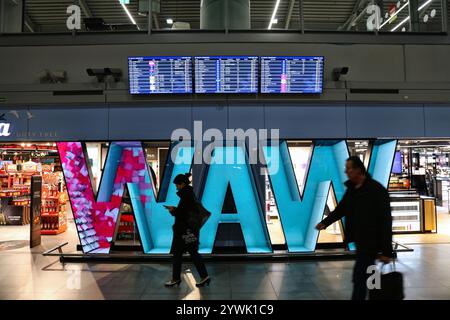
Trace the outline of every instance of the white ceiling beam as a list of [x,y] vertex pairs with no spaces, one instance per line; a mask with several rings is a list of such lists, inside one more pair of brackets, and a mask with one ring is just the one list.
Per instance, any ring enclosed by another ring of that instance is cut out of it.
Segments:
[[24,25],[31,33],[35,33],[37,31],[37,27],[36,25],[31,19],[28,15],[28,14],[25,13],[24,16]]

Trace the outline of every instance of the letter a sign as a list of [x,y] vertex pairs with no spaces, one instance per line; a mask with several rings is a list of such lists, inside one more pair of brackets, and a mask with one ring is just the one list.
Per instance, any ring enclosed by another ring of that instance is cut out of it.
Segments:
[[67,18],[66,25],[69,30],[80,30],[81,28],[81,10],[79,6],[75,5],[70,5],[67,9],[66,13],[71,15]]

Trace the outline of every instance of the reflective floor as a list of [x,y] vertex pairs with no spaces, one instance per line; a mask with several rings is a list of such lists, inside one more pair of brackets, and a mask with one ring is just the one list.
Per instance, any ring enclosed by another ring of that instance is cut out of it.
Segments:
[[[27,242],[22,240],[0,241],[0,299],[193,299],[349,299],[351,292],[351,277],[353,262],[347,261],[268,263],[264,262],[230,263],[211,263],[207,266],[212,277],[211,287],[199,289],[195,287],[196,273],[189,264],[185,266],[182,285],[178,288],[166,288],[162,285],[170,276],[171,266],[166,264],[69,264],[64,267],[53,257],[44,257],[39,253],[59,240],[56,238],[45,239],[42,247],[30,250]],[[450,299],[450,244],[413,245],[414,252],[400,253],[397,269],[405,274],[406,299]]]

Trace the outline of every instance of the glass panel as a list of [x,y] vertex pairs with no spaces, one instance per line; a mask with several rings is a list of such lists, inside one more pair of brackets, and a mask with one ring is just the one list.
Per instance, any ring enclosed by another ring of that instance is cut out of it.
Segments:
[[383,32],[442,32],[442,0],[398,0],[396,1],[383,1],[383,5],[381,13],[382,18],[379,30]]
[[410,156],[411,158],[412,153],[410,153],[411,149],[409,146],[409,141],[404,141],[406,142],[399,141],[397,147],[391,172],[389,183],[389,191],[406,191],[410,189],[411,183],[411,178],[410,180],[411,172],[411,167],[410,163],[411,161]]
[[319,0],[303,0],[302,3],[305,30],[330,31],[372,31],[367,29],[366,23],[367,17],[366,13],[365,13],[368,1],[352,0],[339,1]]
[[359,0],[353,1],[303,0],[303,9],[305,30],[344,31],[371,32],[377,30],[384,32],[442,32],[442,0]]
[[[228,27],[231,30],[300,30],[300,0],[230,0],[226,1],[222,0],[201,0],[192,1],[162,0],[156,2],[161,5],[155,9],[153,17],[154,22],[152,28],[154,30],[224,30]],[[228,23],[226,23],[226,17],[228,17]]]
[[101,31],[105,32],[124,31],[143,31],[147,30],[147,10],[143,3],[147,3],[147,0],[143,1],[139,0],[129,0],[127,5],[125,0],[64,0],[60,1],[32,0],[26,0],[25,3],[23,23],[23,32],[32,33],[50,33],[71,32],[75,30],[78,32],[84,32],[88,31],[97,32]]
[[[265,202],[266,206],[265,210],[266,214],[266,221],[271,241],[273,245],[282,245],[286,243],[285,237],[282,226],[282,222],[280,218],[275,197],[268,174],[266,169],[265,174]],[[294,172],[300,193],[303,193],[310,158],[312,150],[312,141],[289,141],[288,146]]]
[[93,142],[89,143],[86,143],[87,154],[92,176],[93,180],[92,182],[95,192],[99,191],[98,190],[99,186],[101,180],[102,172],[104,166],[109,144],[105,142],[101,143],[102,142]]
[[[79,1],[69,0],[55,1],[33,0],[25,0],[23,23],[22,31],[26,33],[58,33],[71,32],[67,26],[67,21],[70,17],[70,21],[74,23],[74,26],[85,17],[84,12],[80,10],[76,12],[71,10],[74,9],[73,5],[77,5]],[[67,13],[68,11],[72,13]]]
[[266,216],[266,222],[270,238],[272,245],[284,245],[286,242],[277,206],[272,188],[268,174],[267,170],[265,170],[265,200],[266,206],[265,210]]
[[[327,229],[319,231],[318,243],[343,243],[342,221],[338,221],[325,228]],[[328,196],[327,201],[324,212],[324,218],[328,216],[337,206],[337,202],[334,195],[334,191],[331,186]]]
[[133,0],[127,0],[129,4],[125,4],[127,1],[121,0],[83,0],[87,5],[90,12],[90,16],[85,18],[83,22],[83,31],[143,31],[147,30],[147,7],[143,6],[143,3],[147,4],[147,1]]
[[391,32],[400,32],[411,31],[410,24],[410,2],[406,0],[396,1],[383,1],[383,6],[380,13],[382,18],[381,22],[379,29],[380,31]]
[[[196,30],[200,29],[200,8],[201,0],[195,0],[184,1],[174,0],[153,0],[153,16],[152,14],[153,21],[152,30]],[[218,16],[223,13],[223,10],[219,10],[213,13]],[[217,8],[221,4],[216,4]]]
[[442,10],[442,0],[419,0],[418,10],[419,14],[419,32],[440,32],[444,31],[442,27],[442,17],[443,19]]
[[361,160],[367,167],[368,161],[367,154],[369,142],[368,140],[348,140],[347,143],[349,150],[350,157],[351,156],[358,156]]
[[300,194],[303,194],[304,189],[307,175],[309,167],[309,164],[313,147],[312,141],[289,141],[288,144],[291,159],[294,172],[297,182],[299,188]]
[[164,170],[166,166],[166,162],[168,161],[169,149],[169,142],[144,142],[143,145],[146,156],[147,163],[149,168],[151,172],[152,179],[155,181],[156,191],[159,190],[164,173]]
[[[250,28],[256,30],[301,30],[300,15],[300,0],[270,0],[268,1],[250,1]],[[231,26],[230,29],[238,29]]]

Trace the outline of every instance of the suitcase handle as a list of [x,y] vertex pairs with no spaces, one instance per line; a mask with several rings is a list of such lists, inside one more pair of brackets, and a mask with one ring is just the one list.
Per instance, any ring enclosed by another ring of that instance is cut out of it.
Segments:
[[391,272],[395,272],[396,270],[395,259],[393,259],[391,263],[381,263],[380,272],[381,273],[383,273],[383,270],[386,265],[391,265]]

